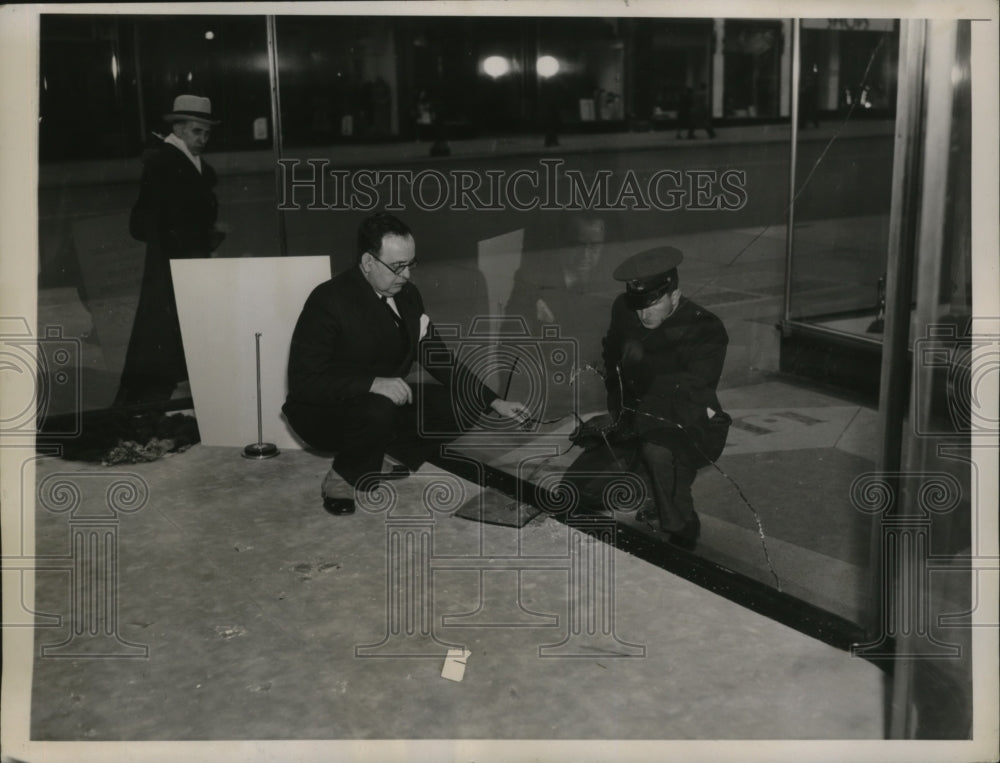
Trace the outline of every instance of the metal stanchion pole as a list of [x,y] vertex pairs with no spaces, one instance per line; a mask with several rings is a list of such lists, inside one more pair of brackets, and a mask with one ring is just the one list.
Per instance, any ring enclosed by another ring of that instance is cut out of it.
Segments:
[[243,452],[243,457],[257,460],[270,458],[279,455],[279,450],[274,444],[262,442],[262,419],[261,396],[260,355],[260,342],[261,332],[255,333],[256,349],[257,407],[258,441],[246,446]]

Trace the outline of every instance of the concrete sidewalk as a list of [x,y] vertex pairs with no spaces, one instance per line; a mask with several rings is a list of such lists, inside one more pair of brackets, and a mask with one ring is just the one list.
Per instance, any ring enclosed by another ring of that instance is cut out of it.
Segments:
[[[91,637],[83,626],[91,601],[85,591],[78,607],[67,595],[65,571],[39,571],[35,610],[63,618],[38,630],[30,728],[35,740],[406,739],[881,739],[883,674],[877,669],[542,515],[521,529],[483,525],[454,516],[455,509],[480,495],[479,487],[426,466],[408,480],[394,484],[389,500],[367,503],[352,517],[332,517],[320,509],[319,484],[329,462],[310,453],[289,451],[268,462],[247,461],[238,449],[195,447],[181,455],[113,471],[49,458],[38,462],[37,554],[69,562],[67,540],[73,518],[58,509],[57,485],[70,479],[81,491],[73,516],[102,509],[110,483],[134,485],[138,499],[118,519],[113,553],[118,565],[116,603],[113,639]],[[470,649],[461,683],[441,678],[448,646]],[[609,581],[605,589],[573,588],[569,572],[578,568]],[[86,659],[95,649],[110,649],[122,658]],[[98,560],[78,559],[87,569]]]

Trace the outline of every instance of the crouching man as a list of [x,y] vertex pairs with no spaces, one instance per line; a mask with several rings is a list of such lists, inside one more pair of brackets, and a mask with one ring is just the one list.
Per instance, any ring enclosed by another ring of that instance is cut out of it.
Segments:
[[[523,422],[530,415],[523,404],[502,400],[463,366],[449,363],[426,368],[440,384],[411,385],[404,380],[422,351],[429,350],[437,357],[448,352],[427,317],[419,290],[409,281],[416,264],[414,239],[407,225],[391,215],[380,213],[365,219],[359,229],[356,265],[315,288],[306,301],[293,333],[288,366],[288,395],[282,410],[294,431],[311,447],[337,453],[322,488],[325,509],[334,515],[354,512],[354,490],[374,489],[381,479],[404,479],[431,455],[444,438],[430,438],[418,431],[452,433],[470,428],[479,414],[492,410],[503,417]],[[398,461],[383,468],[386,453]]]
[[610,326],[602,344],[608,407],[613,425],[596,438],[590,433],[591,444],[612,443],[617,452],[625,452],[629,467],[644,466],[649,475],[656,513],[640,512],[639,518],[664,535],[669,542],[692,551],[700,535],[700,522],[693,505],[692,486],[698,470],[714,462],[723,451],[731,419],[722,409],[716,391],[724,363],[729,336],[718,317],[681,295],[677,268],[684,254],[674,247],[659,247],[634,254],[614,270],[614,279],[625,283],[625,291],[613,304]]

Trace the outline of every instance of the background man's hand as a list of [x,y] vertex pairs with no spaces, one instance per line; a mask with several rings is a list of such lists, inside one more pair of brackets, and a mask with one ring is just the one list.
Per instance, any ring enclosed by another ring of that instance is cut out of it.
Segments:
[[412,391],[409,385],[401,378],[380,377],[376,377],[373,381],[370,388],[370,392],[384,396],[391,400],[395,405],[400,406],[405,404],[412,403]]
[[530,417],[530,412],[522,403],[511,401],[507,401],[498,398],[491,403],[491,408],[502,417],[516,420],[520,423],[527,421]]
[[544,300],[538,299],[536,303],[536,314],[538,321],[542,323],[553,324],[556,322],[556,318]]

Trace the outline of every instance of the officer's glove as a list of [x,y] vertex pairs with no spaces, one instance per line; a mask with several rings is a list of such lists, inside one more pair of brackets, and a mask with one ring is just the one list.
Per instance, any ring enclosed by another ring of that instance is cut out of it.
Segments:
[[635,434],[630,425],[620,419],[614,421],[608,416],[597,416],[580,425],[570,436],[571,442],[584,450],[589,451],[606,444],[611,445],[623,443],[634,438]]

